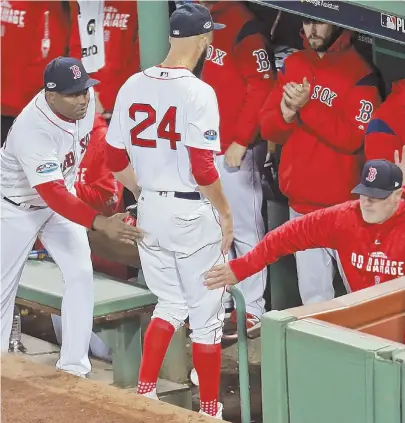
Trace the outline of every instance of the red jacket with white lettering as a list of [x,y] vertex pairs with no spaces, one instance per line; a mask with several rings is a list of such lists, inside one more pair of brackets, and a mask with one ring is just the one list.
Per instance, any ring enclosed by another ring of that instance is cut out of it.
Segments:
[[352,292],[405,275],[405,201],[402,200],[396,213],[392,217],[382,224],[371,224],[365,223],[362,217],[358,200],[348,202],[332,207],[314,212],[288,222],[267,234],[263,240],[252,250],[243,257],[230,261],[231,268],[238,280],[242,280],[262,270],[266,265],[276,262],[279,258],[296,252],[314,248],[329,248],[337,250],[346,277]]
[[[136,1],[104,1],[104,24],[105,58],[105,66],[91,76],[101,81],[95,88],[99,95],[100,102],[106,111],[112,111],[114,106],[117,94],[120,88],[129,77],[140,70],[140,64],[138,34],[138,28],[137,5]],[[74,57],[81,58],[81,48],[77,20],[78,7],[76,1],[71,1],[72,36],[70,42],[70,55]]]
[[405,146],[405,78],[394,83],[392,89],[391,93],[386,100],[376,111],[373,115],[373,117],[368,126],[365,139],[365,151],[367,160],[376,159],[385,159],[392,162],[394,159],[394,154],[395,150],[402,151],[402,147]]
[[[284,145],[279,170],[280,188],[289,200],[290,206],[297,212],[303,214],[347,201],[352,199],[351,190],[359,182],[363,161],[363,143],[366,127],[376,106],[380,103],[377,87],[378,78],[350,44],[351,32],[345,30],[321,60],[315,52],[308,48],[294,53],[286,58],[283,69],[279,72],[277,84],[267,100],[260,117],[262,138]],[[298,119],[290,124],[285,123],[281,113],[280,106],[283,90],[283,85],[291,81],[301,84],[305,76],[311,85],[311,96],[309,101],[300,111]]]
[[273,85],[272,73],[266,51],[263,36],[259,34],[259,28],[252,13],[240,2],[230,2],[218,2],[212,6],[211,12],[214,21],[225,24],[226,28],[215,32],[213,44],[209,48],[202,74],[202,79],[214,88],[217,96],[220,115],[220,136],[223,153],[233,141],[245,146],[254,141],[259,132],[259,112],[265,100]]
[[[80,164],[75,185],[77,196],[86,203],[107,216],[110,216],[116,213],[121,201],[123,193],[123,187],[115,178],[107,166],[106,161],[105,150],[106,142],[105,137],[108,129],[105,121],[100,114],[96,114],[94,125],[90,137],[86,152]],[[87,148],[84,144],[82,148]]]
[[8,116],[17,116],[22,110],[43,87],[43,74],[46,64],[56,57],[66,54],[68,45],[69,31],[69,16],[63,7],[61,1],[2,1],[1,10],[1,114]]

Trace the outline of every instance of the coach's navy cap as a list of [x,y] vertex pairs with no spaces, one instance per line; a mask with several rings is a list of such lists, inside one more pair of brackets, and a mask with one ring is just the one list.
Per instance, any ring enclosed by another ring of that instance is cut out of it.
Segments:
[[174,38],[182,38],[200,35],[226,27],[222,24],[214,23],[211,15],[208,9],[200,4],[192,3],[185,3],[173,12],[170,18],[170,36]]
[[361,183],[355,187],[352,191],[353,194],[358,194],[374,198],[382,199],[386,198],[394,192],[402,187],[403,181],[403,177],[401,169],[393,163],[386,160],[370,160],[364,166],[361,179]]
[[46,67],[44,73],[44,87],[46,91],[57,92],[63,94],[75,94],[99,83],[99,81],[94,79],[89,78],[89,76],[80,60],[70,57],[63,57],[61,56],[51,61]]

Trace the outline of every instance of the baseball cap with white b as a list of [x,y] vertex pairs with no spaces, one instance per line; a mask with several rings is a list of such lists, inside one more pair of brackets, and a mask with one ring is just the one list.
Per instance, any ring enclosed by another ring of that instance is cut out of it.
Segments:
[[174,38],[183,38],[195,36],[207,33],[216,30],[225,28],[225,24],[214,23],[211,14],[207,8],[197,3],[186,3],[176,9],[172,14],[170,18],[170,36]]
[[361,180],[361,183],[355,187],[352,191],[353,194],[358,194],[373,198],[382,199],[386,198],[391,195],[394,191],[398,190],[402,187],[403,181],[403,177],[401,169],[395,164],[389,161],[380,159],[382,160],[371,160],[366,163],[363,169]]
[[61,56],[52,60],[46,67],[44,73],[44,86],[45,90],[64,94],[72,94],[80,92],[99,83],[98,80],[90,78],[81,61],[75,58]]

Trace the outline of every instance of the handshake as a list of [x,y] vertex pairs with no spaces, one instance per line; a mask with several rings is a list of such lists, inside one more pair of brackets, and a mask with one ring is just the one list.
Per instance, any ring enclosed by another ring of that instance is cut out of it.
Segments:
[[137,216],[137,203],[126,208],[126,213],[118,213],[110,217],[107,217],[100,214],[96,216],[93,222],[92,229],[96,231],[101,232],[107,236],[111,240],[127,244],[133,244],[139,241],[143,238],[143,232],[136,226]]

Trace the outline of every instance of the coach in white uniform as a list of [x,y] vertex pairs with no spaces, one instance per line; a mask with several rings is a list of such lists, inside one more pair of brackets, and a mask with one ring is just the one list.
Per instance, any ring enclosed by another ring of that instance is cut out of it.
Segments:
[[133,192],[138,201],[138,225],[145,235],[138,248],[146,283],[159,300],[145,336],[137,393],[156,398],[156,383],[162,362],[174,331],[180,328],[188,315],[191,329],[193,360],[199,379],[201,413],[222,417],[222,405],[218,403],[221,356],[221,341],[224,312],[222,301],[224,290],[208,291],[204,285],[204,276],[212,264],[224,262],[233,238],[233,224],[229,206],[224,195],[215,162],[215,152],[220,151],[218,103],[213,89],[195,76],[213,37],[213,30],[224,27],[213,22],[208,10],[199,4],[185,4],[172,13],[170,24],[170,52],[162,64],[133,75],[123,86],[119,92],[107,136],[109,164],[117,179]]
[[44,75],[44,89],[25,107],[14,123],[0,152],[1,178],[1,352],[7,352],[12,323],[14,302],[22,270],[35,241],[38,236],[61,270],[66,287],[62,303],[62,328],[63,334],[61,352],[57,365],[59,369],[82,376],[90,372],[91,368],[88,351],[92,327],[93,303],[93,274],[86,228],[103,231],[109,238],[132,243],[140,232],[123,222],[125,214],[105,218],[74,195],[74,183],[78,167],[86,149],[95,114],[95,105],[93,85],[98,84],[97,80],[90,79],[81,62],[72,58],[60,57],[47,64]]

